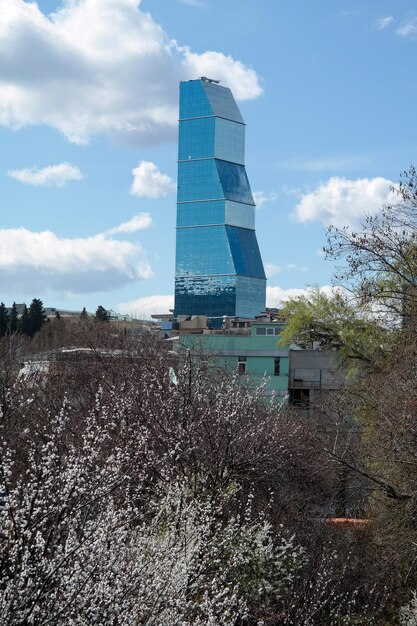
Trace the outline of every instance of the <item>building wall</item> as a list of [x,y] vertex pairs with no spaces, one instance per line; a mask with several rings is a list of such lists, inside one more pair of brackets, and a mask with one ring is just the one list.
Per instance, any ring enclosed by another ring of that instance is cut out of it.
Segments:
[[337,352],[333,351],[309,350],[291,350],[289,364],[289,398],[291,403],[297,406],[308,409],[324,398],[326,394],[332,391],[340,389],[343,381],[344,371],[339,365]]
[[[279,400],[283,400],[288,390],[289,362],[289,350],[278,346],[279,336],[282,325],[278,323],[263,323],[255,322],[247,329],[240,331],[220,331],[197,335],[183,334],[179,336],[180,349],[184,350],[189,349],[195,356],[209,361],[211,366],[223,368],[230,373],[240,373],[247,376],[250,385],[256,387],[264,383],[266,384],[264,395],[274,397]],[[273,334],[258,335],[256,329],[273,330]],[[277,358],[279,362],[279,374],[275,374],[277,365]]]

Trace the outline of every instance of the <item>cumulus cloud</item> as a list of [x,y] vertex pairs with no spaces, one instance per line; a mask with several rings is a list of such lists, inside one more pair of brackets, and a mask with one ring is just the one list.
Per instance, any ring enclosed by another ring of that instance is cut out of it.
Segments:
[[417,35],[417,17],[413,17],[415,18],[410,19],[397,29],[396,32],[398,35],[404,38],[415,38]]
[[169,313],[169,310],[174,308],[174,299],[173,295],[154,295],[136,299],[128,302],[119,304],[117,308],[121,313],[132,315],[133,317],[141,319],[147,319],[153,314]]
[[281,272],[282,271],[281,267],[275,264],[271,263],[265,263],[265,271],[267,278],[270,278],[275,275]]
[[276,201],[277,197],[276,193],[272,191],[266,193],[262,191],[254,191],[253,194],[254,200],[257,208],[260,209],[264,204],[268,202],[272,202]]
[[62,238],[49,231],[32,232],[24,228],[0,229],[0,288],[3,292],[30,291],[40,293],[51,290],[76,294],[111,290],[141,280],[150,278],[152,272],[140,245],[125,241],[111,239],[104,233],[85,238]]
[[176,190],[176,184],[169,176],[160,172],[157,166],[153,162],[141,161],[137,167],[132,170],[133,178],[133,182],[130,190],[131,194],[140,197],[157,198],[168,194]]
[[8,175],[26,184],[35,186],[64,187],[68,181],[81,180],[84,178],[79,168],[65,162],[57,165],[40,168],[35,167],[8,171]]
[[375,26],[377,30],[382,30],[388,27],[394,21],[394,17],[392,16],[388,16],[380,18],[375,22]]
[[207,76],[219,80],[226,86],[230,87],[236,99],[241,100],[256,98],[261,95],[262,91],[256,72],[230,56],[226,56],[222,53],[213,51],[208,51],[201,54],[193,53],[190,48],[185,46],[180,48],[184,55],[183,65],[186,72],[191,77]]
[[169,38],[152,16],[140,8],[141,0],[68,0],[55,12],[46,16],[35,3],[22,0],[0,0],[1,13],[0,30],[0,124],[15,129],[34,124],[45,124],[58,130],[72,142],[80,144],[87,143],[92,135],[103,134],[118,141],[144,145],[175,137],[177,118],[177,95],[178,81],[208,75],[220,79],[233,89],[237,99],[255,98],[262,92],[256,72],[229,56],[211,51],[199,54]]
[[[308,296],[309,288],[300,289],[296,288],[285,289],[278,287],[267,287],[266,296],[266,303],[267,307],[277,307],[281,306],[284,302],[291,298],[294,298],[302,296]],[[320,292],[330,295],[338,289],[331,286],[320,286]]]
[[381,177],[351,180],[341,177],[332,177],[325,183],[320,184],[314,191],[302,195],[292,214],[296,221],[303,222],[320,221],[325,226],[333,225],[339,227],[347,225],[356,226],[364,215],[376,213],[383,204],[397,202],[396,198],[390,189],[394,182]]
[[142,230],[147,229],[151,225],[152,221],[151,217],[149,213],[140,213],[132,218],[128,221],[123,223],[116,227],[110,229],[105,232],[109,235],[123,233],[133,233]]

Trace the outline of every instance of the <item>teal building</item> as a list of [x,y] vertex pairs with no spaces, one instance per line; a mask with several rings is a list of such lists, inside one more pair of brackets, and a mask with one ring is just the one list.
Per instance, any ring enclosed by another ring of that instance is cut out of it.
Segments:
[[245,381],[252,387],[256,388],[265,382],[264,397],[270,397],[279,402],[288,396],[289,384],[289,350],[278,345],[279,337],[283,323],[262,320],[248,322],[236,321],[236,326],[226,330],[209,332],[201,334],[180,334],[178,338],[180,351],[189,350],[191,354],[208,362],[209,367],[217,367],[223,369],[230,374],[237,373],[245,376]]
[[180,83],[177,217],[174,315],[207,315],[211,327],[221,327],[224,316],[236,316],[253,319],[265,310],[266,277],[255,233],[255,205],[245,168],[245,125],[231,91],[212,80],[204,78]]

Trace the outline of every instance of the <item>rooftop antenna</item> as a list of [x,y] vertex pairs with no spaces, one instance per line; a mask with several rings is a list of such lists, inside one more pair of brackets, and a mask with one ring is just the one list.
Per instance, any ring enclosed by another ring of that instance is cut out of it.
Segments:
[[213,79],[203,76],[202,76],[199,78],[203,81],[211,83],[218,84],[220,83],[220,80],[217,80]]

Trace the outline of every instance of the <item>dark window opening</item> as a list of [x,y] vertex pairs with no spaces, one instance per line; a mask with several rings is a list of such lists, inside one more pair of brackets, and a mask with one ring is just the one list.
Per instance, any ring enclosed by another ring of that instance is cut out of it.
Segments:
[[298,406],[305,409],[309,409],[310,395],[310,389],[290,389],[290,403],[295,406]]
[[280,358],[275,358],[274,361],[274,376],[279,376],[280,374]]
[[246,357],[238,357],[238,374],[241,375],[245,374],[246,370]]

